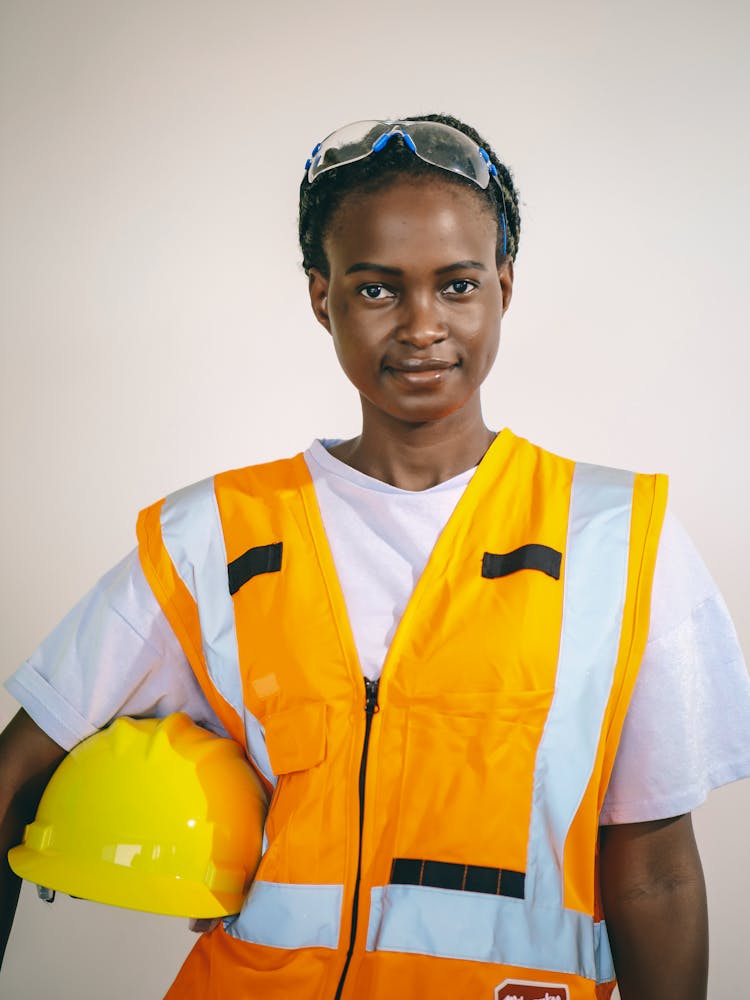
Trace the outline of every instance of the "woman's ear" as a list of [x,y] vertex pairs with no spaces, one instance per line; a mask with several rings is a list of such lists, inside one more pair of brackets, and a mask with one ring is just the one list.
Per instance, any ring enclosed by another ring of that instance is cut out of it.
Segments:
[[512,296],[514,273],[514,269],[513,260],[507,255],[498,269],[498,276],[501,286],[503,301],[503,316],[508,309]]
[[314,314],[319,323],[330,333],[331,332],[328,308],[328,298],[329,278],[325,277],[317,268],[310,268],[308,277],[309,281],[308,286],[311,305]]

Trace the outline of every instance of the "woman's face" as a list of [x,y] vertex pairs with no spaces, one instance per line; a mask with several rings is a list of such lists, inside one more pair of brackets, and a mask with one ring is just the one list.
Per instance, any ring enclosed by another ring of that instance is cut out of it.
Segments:
[[314,269],[310,273],[310,297],[317,318],[330,333],[342,368],[361,395],[365,416],[379,414],[412,424],[436,421],[470,405],[479,414],[479,390],[494,361],[498,349],[502,317],[509,304],[512,286],[512,263],[496,264],[497,222],[482,198],[462,186],[438,180],[398,178],[388,188],[367,194],[349,196],[338,209],[324,243],[330,268],[328,279]]

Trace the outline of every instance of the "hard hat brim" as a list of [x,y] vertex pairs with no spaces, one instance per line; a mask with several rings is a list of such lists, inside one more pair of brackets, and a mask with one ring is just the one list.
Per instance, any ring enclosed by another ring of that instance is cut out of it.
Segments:
[[191,918],[219,918],[240,912],[245,893],[212,891],[205,884],[174,876],[170,877],[113,863],[82,861],[47,850],[40,852],[22,844],[8,851],[8,863],[16,874],[32,883],[80,898],[110,905],[164,915]]

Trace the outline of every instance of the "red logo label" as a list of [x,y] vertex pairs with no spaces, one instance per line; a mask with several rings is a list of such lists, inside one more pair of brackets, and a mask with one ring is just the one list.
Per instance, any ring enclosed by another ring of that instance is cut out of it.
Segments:
[[569,991],[566,985],[513,980],[505,980],[495,988],[495,1000],[569,1000]]

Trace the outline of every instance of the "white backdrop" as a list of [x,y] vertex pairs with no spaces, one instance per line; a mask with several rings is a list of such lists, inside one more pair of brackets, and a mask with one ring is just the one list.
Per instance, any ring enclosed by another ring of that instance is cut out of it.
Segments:
[[[408,4],[391,0],[367,7],[333,0],[265,4],[232,0],[0,0],[0,155],[2,499],[2,677],[7,676],[96,578],[132,546],[136,510],[170,490],[221,469],[298,451],[315,435],[343,436],[357,431],[358,404],[309,308],[295,240],[296,187],[312,143],[337,126],[355,119],[444,110],[473,122],[513,168],[522,195],[524,224],[513,304],[504,324],[504,344],[485,394],[488,420],[576,458],[672,474],[671,501],[721,585],[747,651],[750,642],[749,533],[747,251],[750,216],[747,182],[750,12],[743,0],[632,0],[627,5],[583,0]],[[0,988],[7,1000],[159,998],[192,940],[183,923],[65,899],[45,907],[25,888]],[[750,887],[745,858],[750,811],[750,783],[719,791],[695,816],[711,895],[713,1000],[745,996]],[[3,691],[0,724],[17,708]]]

